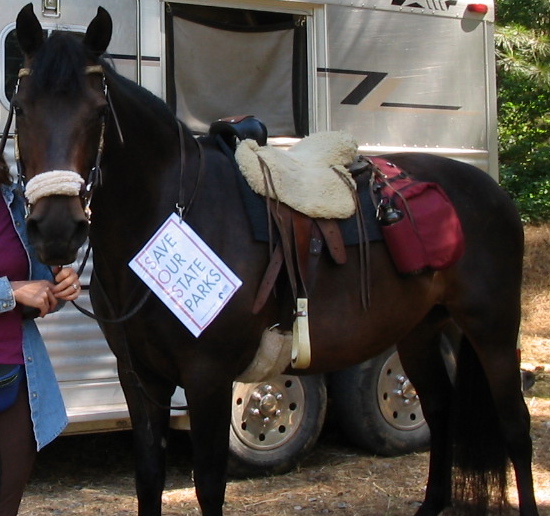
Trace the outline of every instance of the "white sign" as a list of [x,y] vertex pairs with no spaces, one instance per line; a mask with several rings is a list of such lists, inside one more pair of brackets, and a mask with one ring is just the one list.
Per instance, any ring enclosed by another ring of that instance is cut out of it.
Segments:
[[143,248],[128,264],[131,268],[171,310],[196,338],[212,322],[242,283],[239,279],[189,226],[173,213]]

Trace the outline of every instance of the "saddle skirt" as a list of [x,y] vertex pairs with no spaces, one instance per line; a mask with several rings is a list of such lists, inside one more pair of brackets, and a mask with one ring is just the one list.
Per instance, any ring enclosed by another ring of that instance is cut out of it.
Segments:
[[303,139],[287,151],[270,146],[260,146],[255,140],[245,139],[238,144],[235,154],[235,158],[243,175],[253,191],[263,196],[283,202],[297,211],[314,218],[343,219],[351,217],[356,212],[355,195],[356,184],[348,169],[357,153],[358,146],[352,136],[342,131],[316,133]]

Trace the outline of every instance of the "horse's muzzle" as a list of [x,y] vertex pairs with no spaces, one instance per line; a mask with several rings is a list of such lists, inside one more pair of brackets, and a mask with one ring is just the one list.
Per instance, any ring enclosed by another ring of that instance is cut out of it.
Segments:
[[27,229],[29,240],[35,251],[40,261],[48,265],[65,265],[75,261],[79,249],[84,243],[88,235],[89,223],[81,204],[80,198],[72,196],[54,195],[39,199],[27,219]]

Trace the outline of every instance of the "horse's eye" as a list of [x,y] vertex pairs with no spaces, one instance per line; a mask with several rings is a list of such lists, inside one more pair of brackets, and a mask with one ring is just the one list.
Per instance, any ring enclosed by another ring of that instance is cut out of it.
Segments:
[[14,105],[14,112],[17,117],[19,117],[23,116],[24,112],[20,105]]

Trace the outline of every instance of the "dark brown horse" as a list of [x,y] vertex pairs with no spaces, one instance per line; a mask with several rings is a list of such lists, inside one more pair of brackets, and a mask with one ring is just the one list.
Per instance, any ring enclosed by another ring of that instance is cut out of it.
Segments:
[[[137,456],[136,481],[140,516],[160,515],[165,473],[164,463],[169,414],[166,409],[176,385],[184,387],[190,408],[196,492],[204,516],[222,515],[226,475],[232,382],[253,361],[263,330],[280,320],[278,301],[272,295],[259,313],[253,316],[252,307],[269,258],[268,245],[253,239],[232,163],[211,137],[196,140],[185,127],[180,131],[177,121],[162,101],[118,74],[101,57],[111,38],[111,18],[100,8],[82,43],[69,35],[57,34],[44,41],[42,31],[29,3],[18,15],[17,34],[26,59],[14,100],[21,164],[26,182],[45,172],[62,171],[60,181],[75,179],[68,171],[75,172],[93,187],[98,164],[102,171],[101,182],[94,188],[90,234],[94,255],[93,303],[97,314],[116,319],[140,303],[147,289],[127,264],[178,204],[181,181],[186,206],[185,219],[244,283],[210,326],[196,339],[155,296],[149,296],[136,315],[121,323],[103,323],[103,330],[118,360],[119,373],[132,418]],[[336,266],[324,253],[318,265],[318,282],[308,301],[313,359],[307,373],[331,371],[362,362],[396,341],[405,370],[416,387],[431,434],[431,455],[426,497],[416,516],[435,516],[452,504],[465,514],[486,514],[492,487],[501,503],[504,497],[507,458],[514,465],[522,516],[538,515],[533,490],[529,415],[522,396],[516,346],[519,325],[523,240],[522,226],[512,202],[488,175],[466,164],[430,155],[398,154],[386,158],[420,179],[440,183],[457,210],[465,236],[465,254],[452,268],[405,277],[398,275],[383,243],[373,243],[370,250],[372,281],[370,306],[366,311],[360,302],[358,248],[348,247],[348,264]],[[27,223],[30,235],[44,262],[54,264],[71,262],[86,236],[87,224],[77,182],[64,193],[50,191],[34,200]],[[437,344],[442,326],[452,318],[464,334],[459,357],[456,383],[450,381]],[[457,418],[452,407],[458,404],[462,410]]]

